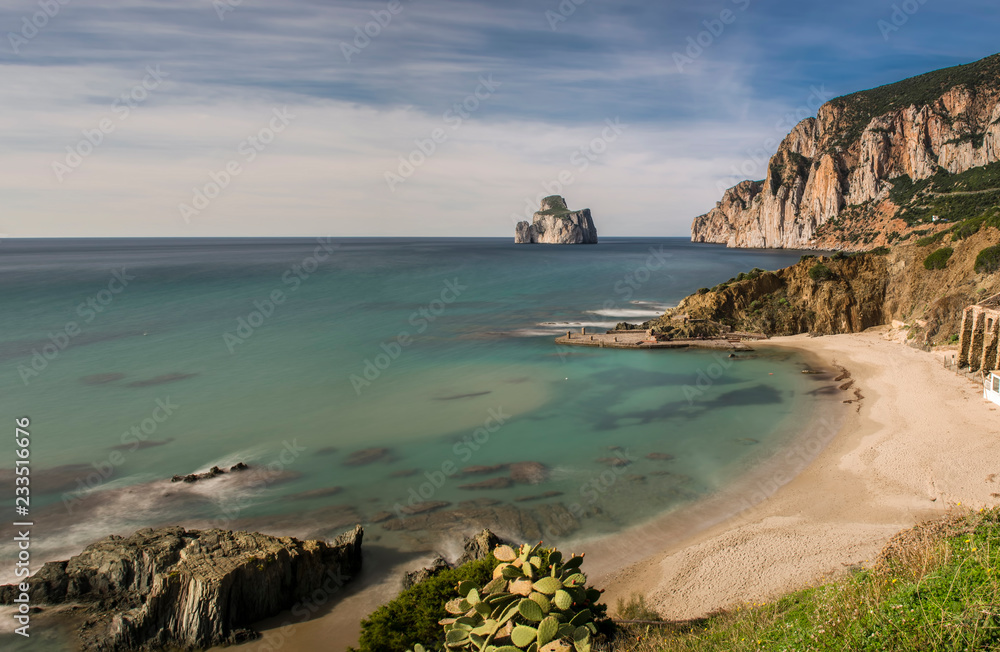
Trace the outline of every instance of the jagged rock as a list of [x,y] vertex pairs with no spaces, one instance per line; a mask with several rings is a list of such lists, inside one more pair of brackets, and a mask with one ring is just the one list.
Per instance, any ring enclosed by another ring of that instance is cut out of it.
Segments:
[[[692,221],[692,241],[718,243],[731,247],[772,248],[852,248],[853,241],[844,239],[848,234],[817,237],[823,223],[843,216],[847,207],[872,205],[873,215],[887,214],[882,231],[900,230],[900,220],[892,221],[898,207],[888,201],[893,179],[905,175],[916,181],[932,177],[941,167],[953,174],[1000,161],[1000,86],[997,82],[1000,54],[964,67],[941,71],[877,89],[831,100],[820,108],[816,117],[801,121],[783,141],[769,163],[765,181],[745,181],[727,190],[714,209]],[[927,87],[941,88],[938,97],[925,95]]]
[[[172,649],[194,650],[257,638],[251,624],[294,606],[301,599],[317,591],[336,592],[360,570],[363,531],[359,526],[330,543],[223,530],[189,531],[179,527],[140,530],[127,537],[111,536],[91,545],[70,560],[46,563],[28,582],[33,603],[54,605],[72,603],[86,604],[91,615],[89,625],[78,630],[81,649],[102,651]],[[0,587],[0,604],[12,604],[20,589],[14,585]]]
[[439,574],[444,571],[453,568],[443,557],[438,556],[431,562],[430,566],[414,571],[406,572],[403,579],[403,590],[407,589],[413,586]]
[[486,558],[497,546],[507,542],[503,540],[488,529],[485,529],[474,537],[466,538],[463,545],[463,553],[456,562],[454,566],[446,561],[443,557],[437,556],[428,567],[406,573],[403,580],[403,588],[406,589],[437,575],[446,570],[457,567],[469,562]]
[[542,199],[540,211],[535,213],[531,224],[525,221],[517,223],[515,231],[515,244],[597,244],[598,240],[596,228],[589,209],[574,211],[569,210],[563,197],[556,195]]
[[474,537],[465,540],[463,547],[465,553],[457,560],[456,564],[461,565],[470,561],[483,559],[488,555],[499,545],[507,543],[488,529],[485,529]]
[[[171,482],[175,482],[193,483],[202,480],[214,478],[220,475],[225,475],[227,471],[217,466],[213,466],[209,471],[198,474],[176,475],[172,476]],[[251,467],[240,461],[238,464],[231,466],[228,472],[237,472],[247,470]]]

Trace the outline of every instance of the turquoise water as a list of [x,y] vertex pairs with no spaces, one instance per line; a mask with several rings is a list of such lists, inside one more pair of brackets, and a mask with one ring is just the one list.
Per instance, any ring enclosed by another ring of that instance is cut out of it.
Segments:
[[[765,351],[735,361],[707,351],[643,352],[557,347],[552,339],[562,332],[648,319],[701,286],[713,285],[752,267],[775,269],[797,261],[796,252],[736,251],[674,239],[609,239],[594,247],[515,246],[498,239],[402,240],[6,241],[0,250],[0,385],[5,423],[26,414],[32,421],[33,516],[46,535],[36,544],[41,559],[74,553],[91,540],[143,526],[176,523],[246,528],[300,536],[331,536],[358,521],[366,524],[366,540],[402,550],[430,550],[482,525],[551,541],[617,530],[716,491],[773,454],[818,401],[796,355]],[[189,484],[169,482],[170,477],[243,461],[253,470]],[[462,468],[523,463],[542,464],[469,475]]]

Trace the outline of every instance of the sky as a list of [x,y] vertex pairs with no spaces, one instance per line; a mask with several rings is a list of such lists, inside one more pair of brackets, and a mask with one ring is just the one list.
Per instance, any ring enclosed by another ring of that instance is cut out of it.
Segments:
[[745,178],[764,178],[767,158],[797,121],[815,114],[823,100],[996,54],[1000,15],[993,0],[694,1],[620,0],[344,0],[10,0],[0,3],[0,196],[0,237],[400,236],[512,237],[515,221],[529,218],[543,195],[562,194],[573,209],[590,207],[601,236],[680,236],[688,234],[692,218],[711,209],[723,190]]

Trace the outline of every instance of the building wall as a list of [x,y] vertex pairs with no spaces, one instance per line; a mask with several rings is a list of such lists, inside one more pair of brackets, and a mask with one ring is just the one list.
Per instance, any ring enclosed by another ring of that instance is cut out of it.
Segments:
[[1000,368],[1000,309],[990,306],[974,305],[966,308],[963,317],[959,349],[959,367],[968,367],[970,371],[988,372]]

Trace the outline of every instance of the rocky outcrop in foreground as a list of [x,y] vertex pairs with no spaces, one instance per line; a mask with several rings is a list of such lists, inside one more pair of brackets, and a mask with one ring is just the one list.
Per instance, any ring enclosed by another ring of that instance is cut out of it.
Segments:
[[880,88],[835,99],[821,106],[816,117],[799,122],[771,158],[765,181],[745,181],[726,191],[714,209],[692,221],[692,241],[718,243],[731,247],[780,248],[842,247],[863,249],[846,232],[822,242],[816,240],[822,224],[841,218],[848,208],[869,207],[869,221],[886,223],[876,227],[884,231],[906,231],[907,223],[893,220],[900,208],[889,200],[895,181],[907,176],[912,182],[928,179],[943,169],[953,175],[1000,161],[1000,54],[977,63],[939,71]]
[[[362,530],[359,525],[330,544],[319,540],[304,541],[255,533],[218,530],[189,531],[179,527],[140,530],[127,537],[111,536],[91,545],[71,560],[47,563],[28,581],[33,604],[61,605],[74,603],[86,606],[91,616],[79,630],[81,649],[102,651],[172,649],[194,650],[257,638],[252,623],[293,607],[301,599],[318,591],[334,594],[361,569]],[[0,587],[0,604],[12,604],[19,590],[13,585]]]
[[524,220],[516,225],[515,244],[597,244],[598,240],[596,228],[589,209],[570,211],[563,197],[557,195],[544,198],[541,203],[540,211],[534,214],[532,224]]

